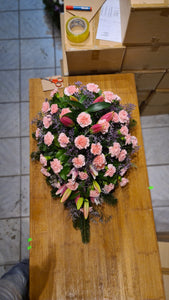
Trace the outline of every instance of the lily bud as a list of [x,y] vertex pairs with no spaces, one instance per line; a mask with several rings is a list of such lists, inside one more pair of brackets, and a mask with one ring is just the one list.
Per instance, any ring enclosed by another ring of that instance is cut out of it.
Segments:
[[60,120],[63,125],[67,127],[73,127],[74,125],[73,119],[72,121],[69,117],[65,116],[63,116],[63,118],[62,116]]
[[75,202],[77,206],[78,199],[80,198],[80,195],[78,195],[75,199]]
[[97,181],[94,180],[93,183],[93,185],[95,189],[98,193],[101,193],[101,189],[99,183],[98,185]]
[[90,172],[94,179],[96,178],[97,175],[98,177],[98,173],[95,168],[91,165],[90,166]]
[[73,190],[71,190],[68,188],[67,188],[62,197],[60,201],[62,203],[66,201],[69,197],[72,191]]
[[74,101],[79,102],[77,98],[71,95],[70,98],[71,101]]
[[96,98],[93,102],[94,103],[100,102],[104,102],[105,98],[104,96],[100,96]]
[[83,212],[84,214],[84,218],[87,219],[88,218],[89,210],[89,202],[87,199],[84,203],[84,208]]
[[108,122],[112,121],[114,113],[114,111],[112,111],[104,115],[99,119],[102,120],[104,119]]
[[103,127],[102,124],[94,124],[90,129],[91,133],[95,134],[96,133],[101,132],[103,128],[101,127]]
[[84,201],[84,198],[83,197],[79,197],[79,198],[76,205],[77,205],[77,209],[78,211],[81,207]]
[[63,185],[57,190],[56,195],[60,195],[58,194],[63,195],[67,188],[65,183],[64,185]]

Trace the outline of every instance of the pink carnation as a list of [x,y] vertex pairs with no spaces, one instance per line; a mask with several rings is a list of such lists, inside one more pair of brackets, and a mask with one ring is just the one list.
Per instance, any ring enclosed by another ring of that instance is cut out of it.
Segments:
[[120,176],[123,176],[127,171],[127,167],[125,167],[121,169],[120,172]]
[[123,187],[129,182],[129,180],[123,177],[120,183],[120,186]]
[[136,147],[138,143],[137,138],[135,136],[131,136],[131,140],[133,147]]
[[48,131],[46,135],[44,137],[44,143],[48,146],[50,146],[52,143],[54,139],[54,137],[51,133],[51,132]]
[[110,91],[104,91],[103,94],[105,97],[105,102],[111,103],[114,98],[114,93]]
[[74,94],[74,93],[78,93],[79,91],[78,87],[77,89],[75,85],[71,85],[67,87],[64,89],[64,94],[68,96],[70,96]]
[[115,157],[114,156],[117,158],[121,150],[120,144],[115,142],[114,141],[113,146],[109,147],[109,152],[111,155],[111,157]]
[[127,144],[131,144],[132,140],[131,139],[131,135],[129,134],[128,133],[125,137],[126,143],[125,141],[126,146]]
[[85,172],[79,172],[79,176],[81,180],[86,180],[88,178],[88,174]]
[[88,91],[96,93],[98,93],[100,90],[97,84],[92,83],[88,83],[86,86]]
[[84,155],[80,155],[82,154],[78,155],[78,157],[76,157],[73,159],[72,160],[73,164],[75,168],[80,168],[84,166],[85,164],[85,159]]
[[40,155],[40,162],[43,166],[47,166],[47,161],[45,157],[41,154]]
[[93,198],[98,197],[99,197],[100,193],[98,191],[94,190],[90,190],[90,197],[95,197]]
[[53,114],[57,112],[58,110],[58,105],[56,104],[52,104],[51,107],[51,114]]
[[86,113],[87,112],[83,112],[79,114],[77,118],[77,123],[83,128],[89,126],[92,122],[92,120],[90,114]]
[[44,168],[41,169],[42,174],[48,177],[51,175],[49,174],[51,173],[47,172],[48,171]]
[[129,120],[128,114],[125,110],[121,110],[119,113],[119,119],[121,123],[127,123]]
[[122,150],[119,155],[118,158],[119,162],[121,162],[125,160],[127,153],[127,151],[126,150]]
[[110,183],[109,185],[105,185],[103,189],[103,192],[107,194],[114,189],[114,184]]
[[58,141],[61,147],[64,148],[66,147],[69,142],[69,138],[67,137],[65,133],[60,133],[58,139]]
[[120,130],[121,134],[122,134],[126,136],[128,134],[128,130],[127,126],[122,126]]
[[56,88],[52,91],[51,92],[50,97],[52,97],[52,99],[54,95],[58,92],[58,88]]
[[108,164],[108,169],[105,174],[104,176],[108,176],[111,177],[115,174],[116,170],[116,168],[112,165],[114,164]]
[[103,125],[102,126],[102,131],[101,129],[102,134],[103,134],[107,133],[110,126],[109,122],[107,122],[104,118],[103,120],[99,120],[98,123],[99,124]]
[[87,149],[85,148],[89,147],[89,138],[84,136],[85,135],[81,135],[76,137],[74,142],[76,147],[80,150],[83,149]]
[[40,129],[38,128],[37,127],[35,135],[36,139],[36,141],[39,137],[40,133]]
[[97,156],[96,156],[93,161],[93,164],[97,171],[98,170],[104,169],[106,162],[106,160],[104,154],[102,154]]
[[100,155],[102,151],[102,146],[99,142],[96,144],[92,143],[91,148],[91,153],[95,155]]
[[60,115],[60,118],[64,115],[71,112],[72,111],[68,108],[63,108]]
[[119,117],[117,113],[115,112],[114,112],[113,116],[113,120],[112,118],[113,122],[118,123],[119,121]]
[[68,181],[69,181],[66,185],[68,189],[69,187],[69,189],[74,191],[78,188],[79,184],[78,183],[73,181],[74,180],[69,179]]
[[50,111],[50,107],[49,102],[45,101],[44,103],[43,101],[42,108],[42,112],[44,113],[48,113],[46,112]]
[[48,116],[44,116],[43,119],[43,124],[46,129],[50,127],[52,124],[52,120],[50,115],[46,115]]
[[60,172],[63,168],[63,166],[61,164],[60,159],[59,161],[56,157],[55,159],[52,159],[54,160],[50,162],[51,167],[53,170],[55,174],[59,174]]

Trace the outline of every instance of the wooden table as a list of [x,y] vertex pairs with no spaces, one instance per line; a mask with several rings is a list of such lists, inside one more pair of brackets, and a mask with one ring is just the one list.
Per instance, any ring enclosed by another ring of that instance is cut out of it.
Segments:
[[[42,299],[46,300],[83,299],[88,300],[131,299],[140,300],[165,299],[163,287],[161,269],[151,202],[144,150],[134,77],[131,73],[114,75],[80,76],[64,78],[64,87],[80,79],[83,83],[92,82],[97,83],[102,90],[111,90],[122,98],[122,103],[130,102],[136,105],[133,116],[138,122],[132,134],[137,136],[141,148],[133,160],[138,166],[130,171],[128,177],[131,183],[124,188],[118,188],[116,192],[118,203],[116,207],[105,206],[105,213],[112,214],[112,220],[106,224],[91,224],[91,242],[86,245],[82,244],[80,231],[76,231],[72,226],[72,222],[60,201],[53,200],[50,195],[50,188],[46,184],[44,176],[40,172],[40,163],[30,163],[30,237],[32,238],[30,254],[30,300]],[[40,109],[43,101],[51,93],[42,91],[40,79],[30,79],[30,120],[32,120]],[[36,150],[36,143],[31,137],[32,126],[30,132],[30,151]]]

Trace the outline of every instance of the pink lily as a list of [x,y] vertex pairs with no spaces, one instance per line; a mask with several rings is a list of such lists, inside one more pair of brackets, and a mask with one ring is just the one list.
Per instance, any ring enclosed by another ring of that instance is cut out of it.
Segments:
[[72,191],[73,190],[71,190],[68,188],[67,188],[62,197],[60,201],[62,203],[66,201],[69,197]]
[[104,96],[100,96],[96,98],[93,102],[94,103],[100,102],[104,102],[105,98]]
[[73,119],[72,121],[69,117],[65,116],[63,116],[63,118],[62,116],[60,120],[63,125],[67,127],[73,127],[74,125]]
[[72,181],[73,181],[77,178],[78,174],[78,172],[74,167],[69,173],[67,176],[73,175],[72,176]]
[[90,166],[90,172],[94,179],[96,178],[97,175],[98,177],[98,173],[95,168],[91,165]]
[[108,122],[112,121],[114,113],[114,111],[112,111],[104,115],[99,119],[102,120],[104,119]]
[[60,186],[56,193],[56,195],[60,195],[59,194],[62,196],[66,190],[67,189],[66,184],[62,184],[64,185]]

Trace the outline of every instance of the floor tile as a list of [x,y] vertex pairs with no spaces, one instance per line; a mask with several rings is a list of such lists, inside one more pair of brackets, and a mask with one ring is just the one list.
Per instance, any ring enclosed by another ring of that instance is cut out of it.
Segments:
[[0,137],[18,137],[20,134],[20,130],[19,126],[20,124],[19,107],[19,103],[2,103],[4,104],[0,104],[1,118],[1,124]]
[[29,136],[29,124],[30,126],[29,121],[29,102],[22,102],[21,105],[21,136]]
[[61,66],[60,61],[62,58],[63,60],[62,49],[61,40],[58,38],[55,39],[56,45],[56,67],[60,67]]
[[29,162],[30,158],[29,147],[29,137],[25,137],[27,138],[21,138],[21,147],[22,157],[22,161],[21,170],[22,174],[29,174]]
[[169,146],[169,130],[168,126],[163,128],[156,128],[144,129],[142,130],[143,134],[143,136],[145,151],[147,165],[151,165],[168,164],[169,162],[169,150],[168,152]]
[[29,237],[29,218],[21,218],[21,232],[22,230],[21,239],[21,259],[29,258],[29,251],[31,251],[31,249],[29,250],[26,248],[30,245],[28,241],[27,241]]
[[164,165],[166,166],[156,166],[148,167],[148,171],[149,181],[150,186],[153,186],[153,189],[149,190],[151,191],[151,195],[153,206],[153,207],[168,206],[169,206],[169,186],[168,182],[169,174],[169,165]]
[[23,10],[28,9],[40,9],[44,8],[44,6],[43,1],[39,0],[38,1],[36,0],[28,0],[30,1],[26,0],[20,0],[20,9],[25,9]]
[[39,68],[43,67],[47,68],[50,67],[54,67],[54,52],[53,39],[24,39],[26,40],[21,40],[21,67],[22,69],[27,68]]
[[29,180],[29,175],[26,175],[21,177],[21,202],[22,200],[21,207],[21,215],[24,216],[29,216],[30,213],[29,208],[30,198],[28,197],[30,197]]
[[1,90],[0,95],[0,102],[19,102],[19,71],[0,71],[0,80],[1,84],[0,89]]
[[13,12],[0,12],[0,39],[7,39],[18,38],[18,12],[11,11]]
[[28,10],[24,11],[21,11],[20,14],[21,37],[21,38],[46,37],[52,37],[52,23],[50,18],[49,18],[44,10],[36,10],[34,11]]
[[141,124],[142,128],[158,127],[162,127],[169,126],[169,114],[165,114],[163,115],[144,116],[141,116]]
[[15,176],[13,177],[1,177],[0,180],[0,218],[5,218],[16,217],[20,216],[20,178],[19,176]]
[[153,209],[155,222],[156,228],[156,232],[169,232],[169,207],[156,207]]
[[14,265],[3,265],[5,266],[0,266],[0,279],[2,276],[3,275],[11,269]]
[[0,264],[11,264],[19,261],[19,257],[20,239],[20,218],[15,218],[17,219],[10,219],[0,220],[0,238],[1,242],[0,253]]
[[0,165],[0,176],[6,176],[15,175],[19,175],[20,173],[20,139],[18,138],[8,138],[6,139],[1,139],[0,142],[1,143],[0,150],[0,158],[1,156]]
[[17,10],[18,8],[18,0],[14,0],[10,1],[12,0],[7,0],[3,1],[5,0],[0,0],[0,9],[1,11],[6,10]]
[[9,41],[2,40],[0,43],[0,58],[1,56],[0,63],[0,68],[1,70],[14,69],[18,69],[19,67],[19,40],[7,40]]
[[40,69],[22,70],[21,73],[21,101],[29,101],[29,79],[32,78],[36,78],[47,77],[55,75],[55,69],[53,68],[49,68],[51,69]]
[[62,76],[62,72],[61,67],[57,67],[56,69],[56,73],[55,71],[56,75],[58,75]]

